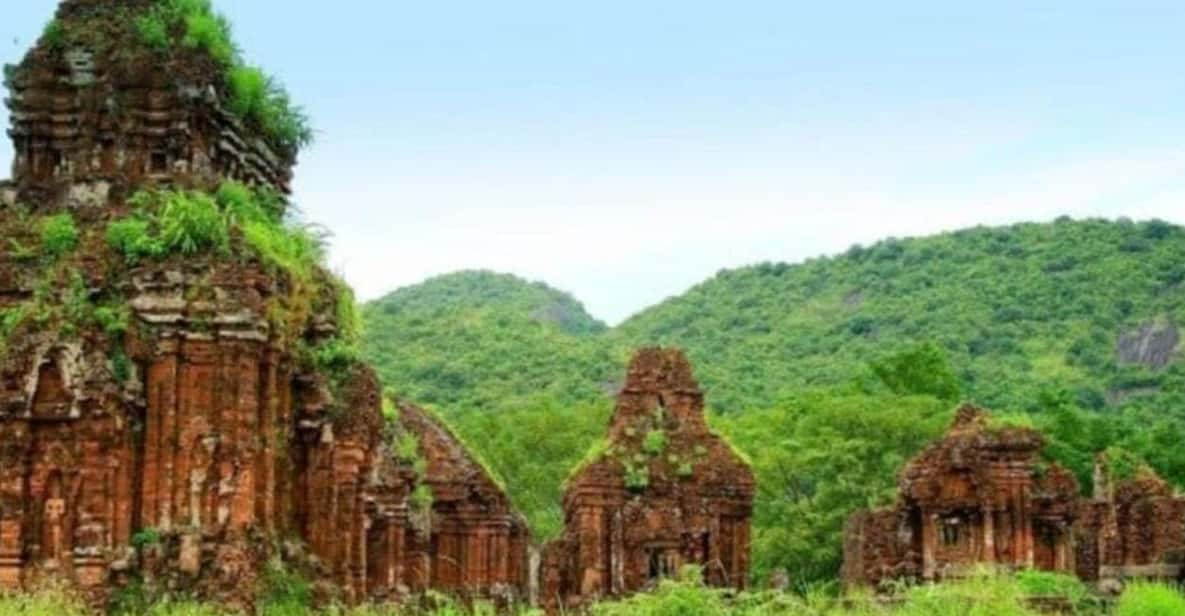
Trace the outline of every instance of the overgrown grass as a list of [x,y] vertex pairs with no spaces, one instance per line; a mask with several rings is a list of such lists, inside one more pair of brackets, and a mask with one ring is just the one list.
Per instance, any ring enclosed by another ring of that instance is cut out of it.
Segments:
[[229,70],[228,83],[231,96],[229,102],[231,110],[237,115],[257,122],[261,129],[281,144],[296,150],[309,145],[314,137],[308,117],[301,108],[293,104],[287,91],[276,79],[268,75],[260,68],[247,65],[237,65]]
[[171,40],[168,23],[163,12],[159,10],[152,10],[138,16],[134,23],[137,35],[141,42],[157,51],[166,51],[171,45]]
[[[741,592],[705,587],[699,569],[685,568],[676,579],[663,581],[652,592],[592,605],[587,612],[592,616],[1042,616],[1032,604],[1034,582],[1043,592],[1040,597],[1068,599],[1073,606],[1070,613],[1079,616],[1178,616],[1185,613],[1185,597],[1178,588],[1164,583],[1133,582],[1112,609],[1097,603],[1085,605],[1073,603],[1081,589],[1066,587],[1066,580],[1022,575],[1014,576],[984,569],[963,580],[901,589],[894,597],[887,600],[860,593],[838,596],[831,587],[818,587],[799,595],[774,592]],[[274,563],[266,578],[266,585],[256,613],[262,616],[495,616],[541,616],[541,611],[523,606],[500,611],[483,602],[468,606],[442,594],[430,592],[419,604],[409,606],[379,605],[311,607],[312,598],[307,581]],[[65,593],[51,590],[27,595],[0,596],[0,614],[7,616],[82,616],[87,613],[76,599]],[[135,616],[222,616],[227,613],[212,605],[189,601],[168,600],[138,609]]]
[[1163,584],[1144,582],[1135,582],[1130,584],[1120,599],[1115,612],[1116,616],[1179,616],[1185,613],[1185,597],[1179,588]]

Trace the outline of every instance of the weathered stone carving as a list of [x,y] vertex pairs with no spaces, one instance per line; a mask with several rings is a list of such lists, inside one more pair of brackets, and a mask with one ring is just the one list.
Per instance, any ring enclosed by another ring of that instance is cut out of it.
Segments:
[[1064,468],[1042,462],[1039,455],[1045,442],[1037,432],[1027,428],[992,426],[986,412],[973,406],[963,406],[947,436],[910,462],[900,476],[898,503],[891,508],[859,512],[850,519],[845,536],[843,578],[849,585],[874,585],[893,579],[933,581],[962,574],[971,566],[984,564],[1074,573],[1087,580],[1134,575],[1179,573],[1179,567],[1168,564],[1185,542],[1185,499],[1174,498],[1165,483],[1149,478],[1119,487],[1115,495],[1087,501],[1080,498],[1077,480]]
[[703,397],[685,355],[675,350],[648,349],[638,352],[632,362],[603,448],[569,480],[564,497],[565,529],[561,538],[545,547],[541,576],[542,602],[550,608],[577,606],[602,596],[617,596],[638,591],[690,564],[702,566],[708,584],[743,588],[749,569],[750,527],[754,481],[750,469],[722,438],[711,433],[705,420]]

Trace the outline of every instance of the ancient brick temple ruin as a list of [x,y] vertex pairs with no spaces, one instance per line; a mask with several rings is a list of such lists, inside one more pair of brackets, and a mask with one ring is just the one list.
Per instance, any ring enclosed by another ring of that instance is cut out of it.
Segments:
[[751,470],[726,441],[709,431],[704,414],[704,397],[682,352],[651,348],[638,353],[632,361],[612,419],[607,440],[569,480],[564,493],[565,528],[561,538],[545,547],[541,575],[541,599],[547,607],[575,606],[603,596],[618,596],[648,587],[664,577],[675,576],[683,565],[701,565],[706,581],[712,585],[740,588],[745,585],[749,567],[750,531],[754,480]]
[[[212,192],[227,180],[285,195],[296,153],[254,123],[227,109],[226,68],[199,48],[177,43],[169,50],[147,49],[136,37],[134,17],[158,4],[150,0],[67,0],[58,8],[52,37],[47,33],[18,66],[6,69],[15,153],[13,180],[0,185],[0,412],[0,590],[27,587],[49,577],[69,581],[98,598],[132,578],[240,605],[250,605],[267,562],[283,556],[293,567],[305,567],[346,599],[397,598],[424,587],[518,590],[524,577],[526,533],[503,496],[465,457],[461,449],[420,420],[407,422],[425,441],[428,477],[392,451],[404,428],[383,418],[380,385],[369,367],[331,353],[347,335],[340,285],[320,269],[301,279],[244,248],[244,238],[232,233],[229,248],[130,260],[111,248],[111,223],[134,216],[133,194],[159,188]],[[76,223],[77,239],[52,256],[39,244],[45,221],[64,215]],[[417,515],[411,497],[425,481],[440,495],[429,521]]]
[[1100,581],[1149,576],[1174,578],[1181,574],[1180,560],[1185,554],[1185,499],[1174,497],[1166,483],[1146,474],[1112,488],[1102,487],[1094,499],[1081,499],[1077,481],[1065,468],[1042,461],[1043,438],[1032,429],[992,425],[988,413],[972,406],[963,406],[947,436],[911,461],[900,475],[898,504],[888,509],[859,512],[850,519],[845,536],[843,578],[849,585],[876,585],[894,579],[933,581],[958,575],[977,564],[1036,569],[1076,574],[1085,580]]
[[530,535],[524,518],[514,510],[507,496],[488,470],[473,457],[444,423],[425,411],[410,405],[400,407],[400,422],[405,431],[416,438],[425,470],[421,480],[430,492],[431,502],[428,530],[412,550],[418,588],[428,587],[464,596],[476,595],[504,599],[524,598],[528,596]]

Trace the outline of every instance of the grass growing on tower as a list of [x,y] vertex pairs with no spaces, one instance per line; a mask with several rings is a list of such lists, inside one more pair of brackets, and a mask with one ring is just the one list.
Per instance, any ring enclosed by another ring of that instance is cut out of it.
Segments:
[[[209,0],[163,0],[136,17],[133,24],[137,38],[144,45],[158,52],[168,52],[176,46],[204,52],[225,70],[225,84],[228,108],[242,120],[252,123],[264,133],[272,143],[292,155],[313,141],[313,133],[309,119],[302,108],[293,103],[289,94],[280,82],[259,68],[245,64],[234,40],[232,27],[226,18],[214,10]],[[46,40],[57,40],[57,34],[47,27]]]

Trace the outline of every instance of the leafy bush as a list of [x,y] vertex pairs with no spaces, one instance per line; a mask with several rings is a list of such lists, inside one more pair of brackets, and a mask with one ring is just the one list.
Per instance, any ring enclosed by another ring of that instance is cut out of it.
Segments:
[[333,338],[311,349],[312,363],[320,370],[333,373],[339,373],[353,366],[360,360],[358,351],[355,345],[340,338]]
[[1185,598],[1180,589],[1166,584],[1147,582],[1131,582],[1122,595],[1117,605],[1116,616],[1179,616],[1185,613]]
[[71,215],[65,213],[47,217],[42,220],[40,227],[40,236],[42,248],[50,258],[56,260],[77,247],[79,239],[79,232]]

